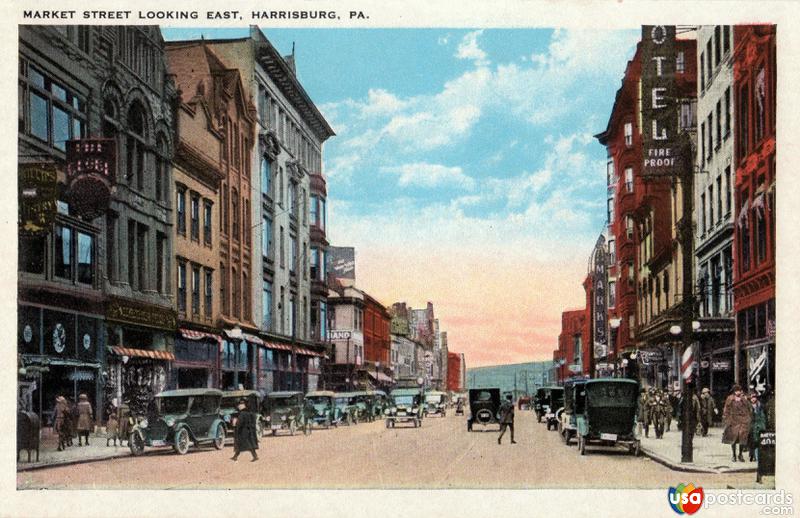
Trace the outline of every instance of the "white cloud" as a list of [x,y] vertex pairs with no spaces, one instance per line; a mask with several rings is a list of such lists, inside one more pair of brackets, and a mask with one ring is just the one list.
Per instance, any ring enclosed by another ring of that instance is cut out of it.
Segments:
[[402,187],[416,186],[430,188],[442,186],[447,186],[470,190],[475,186],[475,180],[465,174],[460,167],[449,167],[439,164],[434,164],[421,162],[398,166],[382,167],[381,172],[399,175],[398,181],[398,185]]
[[455,56],[459,59],[472,60],[478,66],[485,66],[489,64],[486,52],[481,49],[478,44],[478,38],[483,32],[483,30],[478,30],[466,34],[462,39],[458,46]]

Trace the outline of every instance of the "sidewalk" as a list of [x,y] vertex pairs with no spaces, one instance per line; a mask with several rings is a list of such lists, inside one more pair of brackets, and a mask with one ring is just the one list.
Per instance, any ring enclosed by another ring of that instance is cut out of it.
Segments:
[[743,455],[746,462],[731,462],[731,446],[721,442],[722,428],[718,427],[709,429],[707,437],[703,437],[696,434],[693,439],[693,463],[681,463],[681,449],[682,435],[681,431],[676,429],[674,421],[670,432],[665,432],[662,439],[655,439],[655,433],[651,426],[649,439],[641,435],[641,452],[652,459],[677,471],[719,473],[750,472],[755,473],[757,465],[756,461],[748,462],[749,453],[745,451]]
[[95,461],[118,457],[130,456],[131,453],[126,441],[125,446],[120,446],[119,440],[115,448],[112,441],[110,446],[106,446],[106,439],[104,434],[92,434],[89,439],[90,445],[78,446],[78,438],[73,439],[73,446],[67,448],[63,451],[57,451],[58,443],[57,435],[53,434],[51,428],[43,428],[41,432],[41,440],[39,452],[39,461],[36,463],[36,451],[31,452],[31,462],[27,462],[28,457],[26,449],[21,451],[17,463],[17,471],[25,471],[54,466]]

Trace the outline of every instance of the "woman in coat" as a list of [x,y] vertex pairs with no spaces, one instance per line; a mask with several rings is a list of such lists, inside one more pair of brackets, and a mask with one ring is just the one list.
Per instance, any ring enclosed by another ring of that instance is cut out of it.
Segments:
[[54,422],[53,431],[57,434],[59,439],[57,451],[62,451],[70,444],[72,432],[71,421],[71,414],[68,402],[62,395],[56,396],[54,414]]
[[87,446],[89,445],[89,434],[93,427],[93,410],[86,394],[80,394],[77,406],[78,419],[77,426],[79,446],[82,446],[82,438],[84,438]]
[[[723,411],[723,420],[725,427],[722,438],[722,442],[726,444],[730,444],[732,449],[732,462],[738,461],[745,462],[742,454],[743,446],[749,442],[750,430],[753,409],[750,403],[744,395],[739,385],[734,385],[733,392],[726,400]],[[739,444],[738,458],[736,452],[736,445]]]
[[235,419],[234,440],[234,455],[231,460],[237,461],[239,454],[243,451],[248,451],[251,453],[253,462],[258,460],[258,456],[256,452],[258,445],[256,414],[248,410],[246,400],[241,399],[237,405],[239,411],[238,415]]

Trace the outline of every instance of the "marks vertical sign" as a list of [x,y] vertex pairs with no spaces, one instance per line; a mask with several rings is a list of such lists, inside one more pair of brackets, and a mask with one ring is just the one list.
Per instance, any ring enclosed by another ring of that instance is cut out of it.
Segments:
[[642,60],[641,93],[643,160],[642,177],[670,176],[677,174],[679,166],[678,153],[678,105],[676,95],[676,59],[675,26],[642,26]]
[[592,275],[593,291],[592,295],[593,299],[593,343],[594,357],[597,359],[602,358],[608,355],[607,310],[607,271],[605,237],[600,235],[596,244],[593,255],[593,270]]

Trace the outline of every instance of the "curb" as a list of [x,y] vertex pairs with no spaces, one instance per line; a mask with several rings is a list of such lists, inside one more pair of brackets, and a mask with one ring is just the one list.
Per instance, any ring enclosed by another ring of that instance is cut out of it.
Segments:
[[653,452],[642,446],[640,452],[645,456],[673,470],[678,471],[692,473],[730,474],[741,473],[756,473],[757,469],[755,467],[751,468],[724,468],[720,469],[712,468],[707,468],[690,464],[675,462],[667,458]]
[[19,472],[33,471],[37,470],[64,466],[81,464],[109,460],[119,458],[126,458],[132,456],[129,451],[123,454],[111,454],[94,457],[59,461],[48,463],[25,465],[21,465],[18,463],[16,471]]

